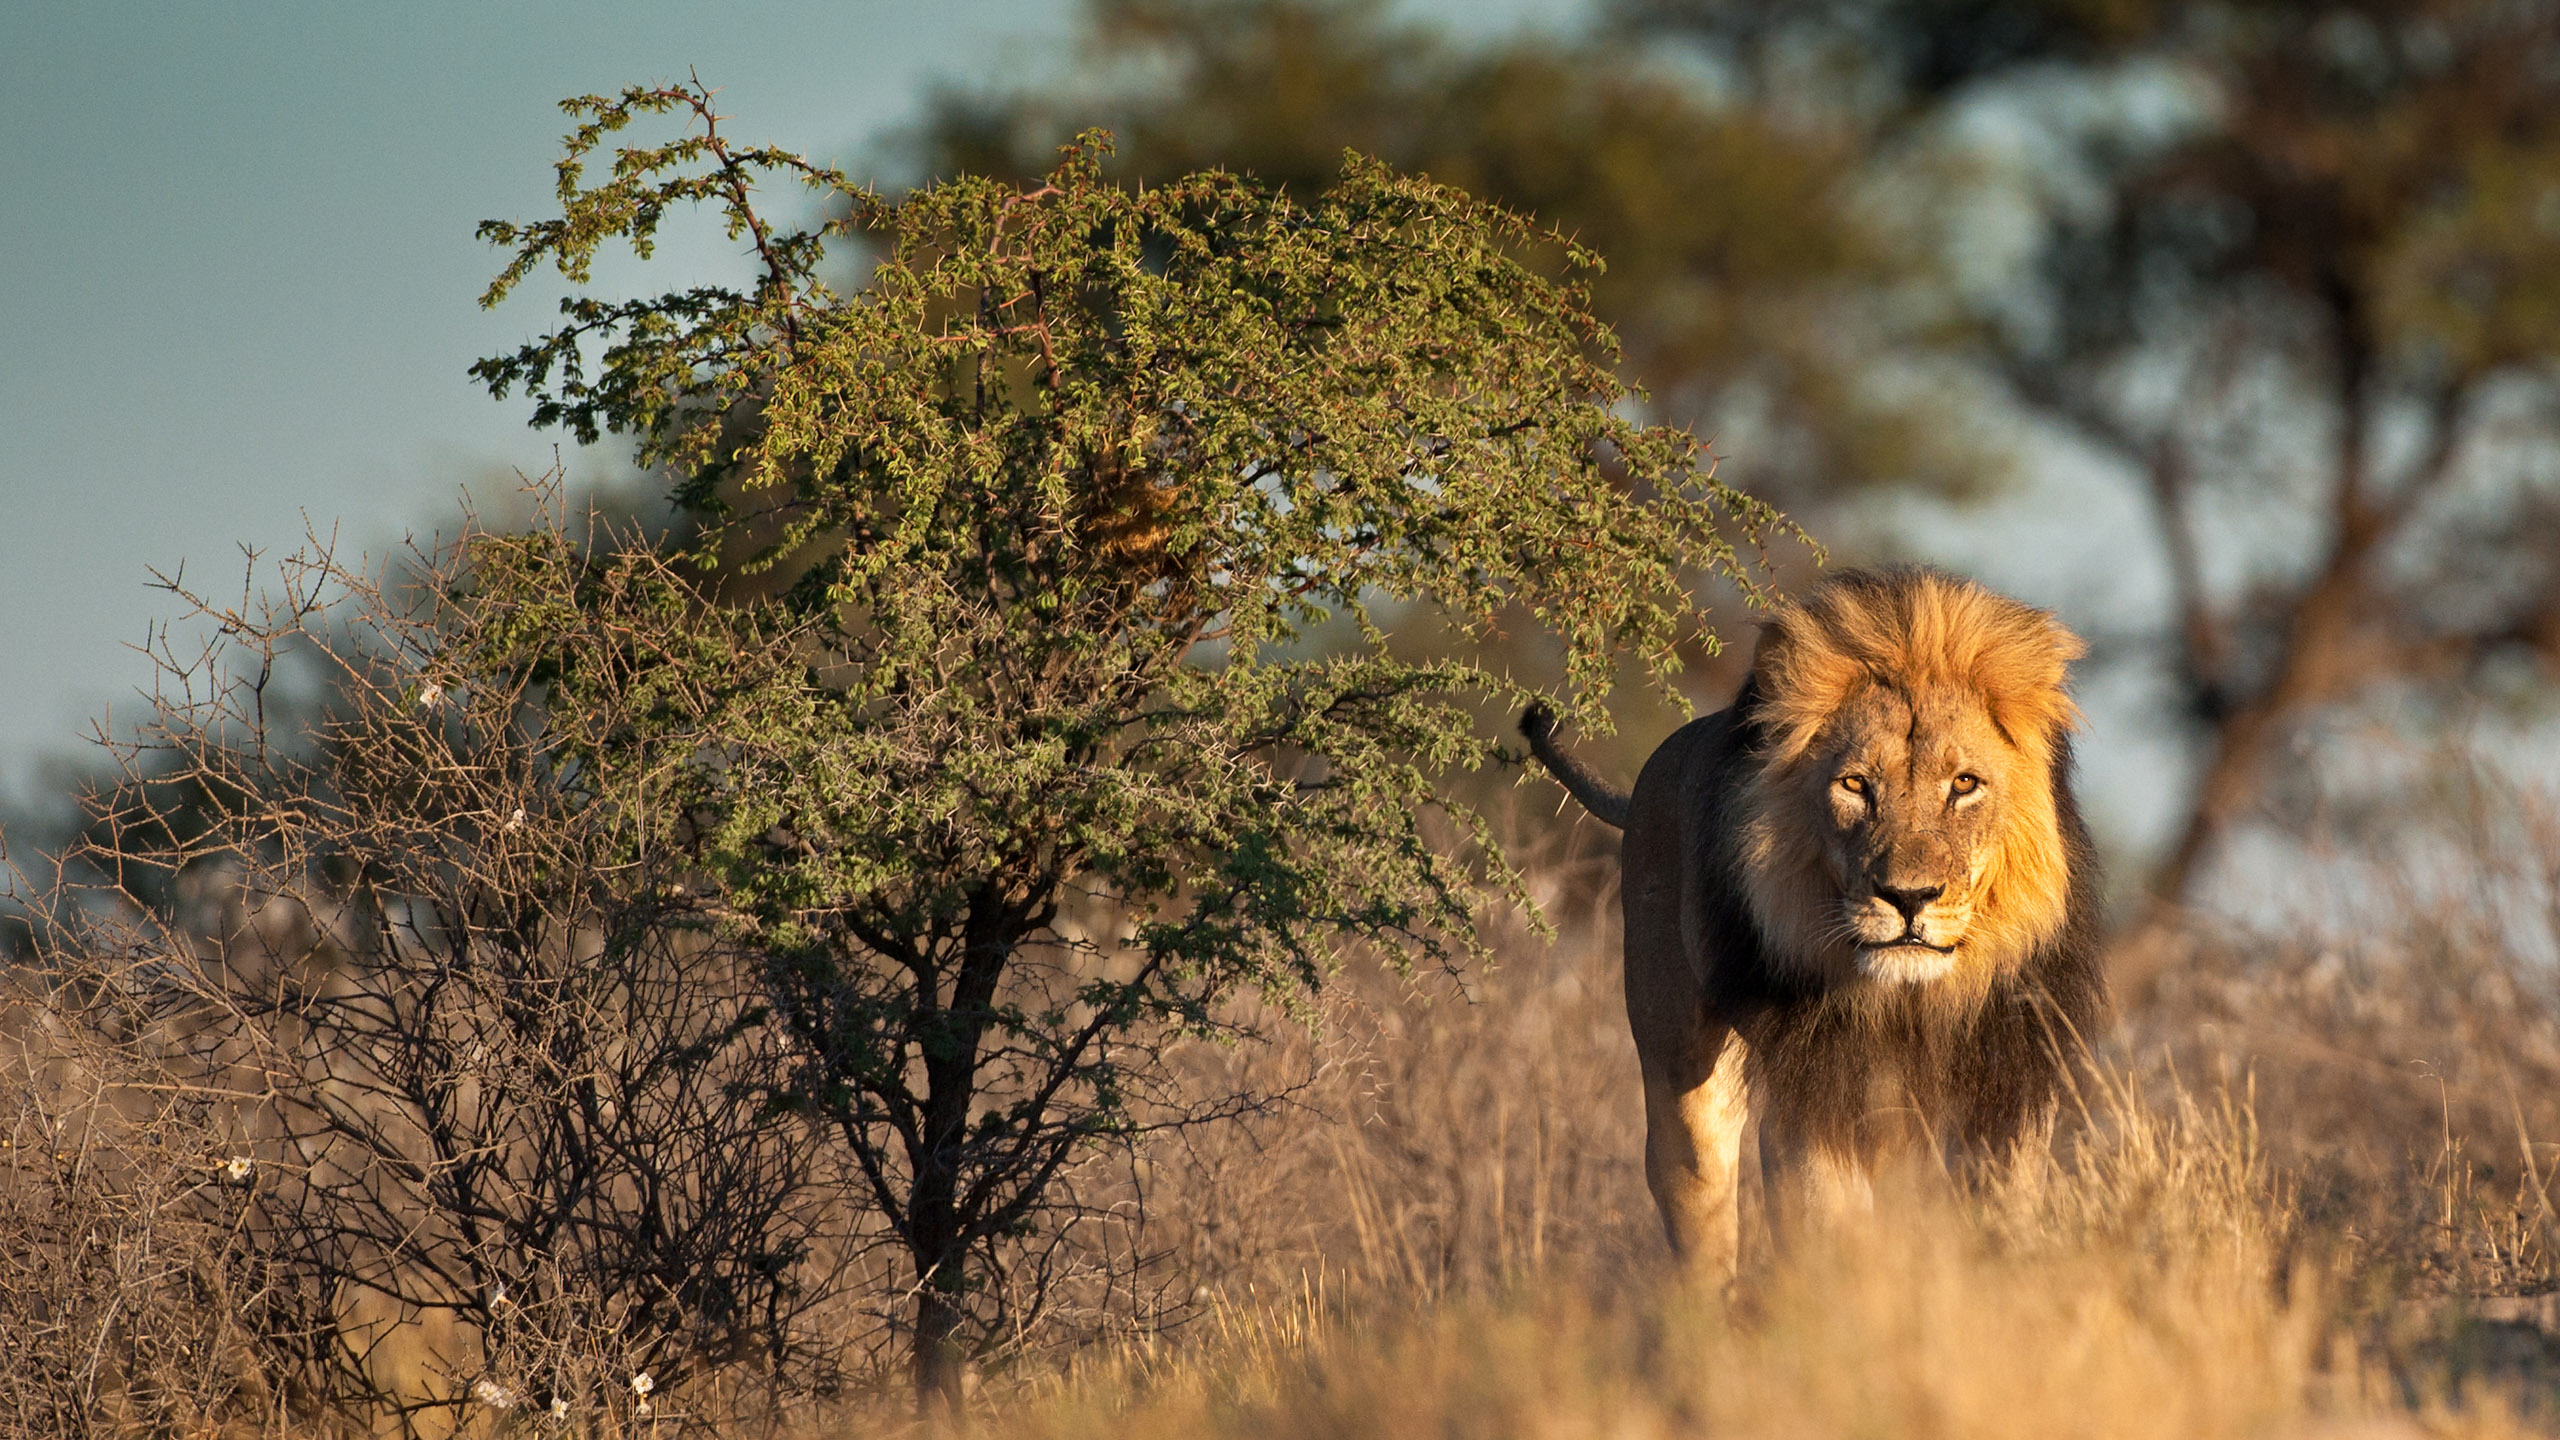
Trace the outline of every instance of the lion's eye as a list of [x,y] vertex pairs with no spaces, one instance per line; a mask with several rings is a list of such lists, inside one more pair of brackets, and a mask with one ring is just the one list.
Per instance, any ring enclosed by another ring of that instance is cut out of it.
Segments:
[[1955,777],[1951,785],[1952,794],[1960,796],[1971,794],[1982,786],[1979,777],[1966,772]]
[[1861,775],[1842,775],[1836,782],[1840,788],[1852,794],[1863,795],[1868,790],[1867,782]]

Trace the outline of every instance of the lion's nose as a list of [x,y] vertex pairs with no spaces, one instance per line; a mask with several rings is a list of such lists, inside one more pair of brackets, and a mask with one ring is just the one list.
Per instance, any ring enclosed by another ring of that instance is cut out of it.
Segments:
[[1899,888],[1879,885],[1875,893],[1899,911],[1907,923],[1915,921],[1924,907],[1943,893],[1944,886]]

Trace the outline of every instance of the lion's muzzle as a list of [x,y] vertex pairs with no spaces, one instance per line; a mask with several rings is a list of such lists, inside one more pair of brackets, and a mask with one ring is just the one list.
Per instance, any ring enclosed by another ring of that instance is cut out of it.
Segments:
[[1904,983],[1919,983],[1938,978],[1951,971],[1971,918],[1971,906],[1960,896],[1950,897],[1945,884],[1904,882],[1899,884],[1872,881],[1865,896],[1847,900],[1847,925],[1856,948],[1860,972],[1871,978]]

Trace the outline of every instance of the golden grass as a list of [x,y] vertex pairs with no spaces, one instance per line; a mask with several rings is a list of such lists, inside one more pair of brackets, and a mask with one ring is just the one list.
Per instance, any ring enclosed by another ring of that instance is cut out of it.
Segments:
[[[970,1416],[932,1429],[1008,1440],[1169,1440],[1173,1437],[1959,1437],[2480,1436],[2560,1434],[2560,1223],[2549,1198],[2560,1119],[2560,1009],[2542,940],[2453,909],[2410,914],[2355,947],[2198,935],[2145,974],[2107,1037],[2079,1106],[2005,1177],[1969,1188],[1926,1174],[1885,1184],[1872,1214],[1778,1260],[1763,1256],[1732,1305],[1674,1285],[1637,1166],[1637,1097],[1615,982],[1604,866],[1561,862],[1543,869],[1569,938],[1551,947],[1517,936],[1511,964],[1470,991],[1355,975],[1327,1044],[1221,1057],[1219,1065],[1312,1065],[1311,1110],[1157,1157],[1155,1210],[1171,1267],[1200,1284],[1201,1310],[1168,1329],[990,1365]],[[817,1433],[865,1433],[893,1422],[887,1403]]]
[[2442,1351],[2443,1323],[2379,1349],[2359,1340],[2338,1259],[2318,1254],[2238,1099],[2150,1101],[2122,1078],[2105,1086],[2089,1127],[1999,1182],[1968,1194],[1925,1181],[1886,1186],[1873,1214],[1761,1271],[1732,1306],[1652,1278],[1602,1289],[1571,1273],[1525,1275],[1503,1290],[1411,1305],[1391,1291],[1345,1295],[1312,1279],[1295,1292],[1226,1298],[1180,1339],[1119,1346],[991,1387],[966,1433],[1040,1440],[1173,1440],[1177,1437],[1735,1437],[1908,1436],[2202,1440],[2208,1437],[2550,1434],[2527,1377],[2464,1380]]
[[[1609,857],[1595,848],[1548,858],[1536,871],[1563,939],[1501,935],[1502,966],[1459,982],[1355,967],[1342,978],[1320,1037],[1277,1024],[1273,1044],[1189,1054],[1201,1085],[1295,1086],[1291,1108],[1150,1146],[1119,1180],[1147,1218],[1092,1238],[1111,1284],[982,1366],[967,1414],[917,1423],[887,1352],[865,1397],[687,1431],[718,1395],[694,1396],[627,1433],[1079,1440],[1438,1436],[1634,1440],[1656,1437],[2324,1437],[2560,1435],[2560,1217],[2552,1205],[2560,1109],[2560,903],[2536,932],[2517,908],[2406,903],[2393,927],[2365,929],[2353,945],[2198,934],[2138,963],[2076,1105],[2008,1173],[1966,1186],[1927,1172],[1886,1177],[1873,1213],[1778,1258],[1753,1224],[1751,1273],[1732,1303],[1676,1285],[1639,1168],[1640,1101],[1618,986]],[[602,1436],[626,1431],[519,1410],[466,1416],[473,1435]]]

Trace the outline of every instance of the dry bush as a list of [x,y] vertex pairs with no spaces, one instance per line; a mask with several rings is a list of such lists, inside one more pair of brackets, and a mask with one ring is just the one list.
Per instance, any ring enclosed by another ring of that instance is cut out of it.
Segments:
[[[839,1284],[879,1235],[838,1203],[807,1123],[771,1113],[768,1081],[786,1062],[762,1012],[753,966],[692,915],[680,862],[624,843],[623,818],[538,723],[536,676],[458,672],[445,635],[468,592],[461,548],[415,551],[407,569],[352,570],[318,547],[287,562],[278,591],[228,604],[177,591],[221,637],[193,651],[163,643],[156,713],[110,751],[119,768],[86,802],[92,822],[45,888],[25,887],[35,1023],[92,1089],[25,1086],[44,1105],[90,1093],[126,1127],[96,1130],[132,1156],[183,1138],[198,1190],[165,1166],[126,1164],[101,1182],[154,1225],[221,1218],[227,1250],[269,1284],[269,1314],[206,1308],[228,1271],[187,1251],[201,1297],[161,1293],[155,1303],[249,1346],[310,1422],[440,1433],[476,1418],[599,1429],[757,1414],[839,1384],[841,1354],[869,1333]],[[123,1281],[47,1261],[61,1246],[18,1247],[75,1310],[128,1304]],[[298,661],[325,671],[326,712],[284,719],[270,706],[276,676]],[[201,1194],[205,1148],[240,1159],[234,1186]],[[56,1203],[99,1207],[113,1196],[60,1183]],[[123,1400],[82,1399],[101,1425],[133,1411]],[[158,1373],[155,1350],[126,1365],[126,1389]]]
[[[0,1256],[0,1438],[219,1432],[235,1436],[281,1433],[296,1406],[288,1372],[274,1364],[279,1342],[302,1337],[319,1323],[260,1252],[250,1234],[255,1166],[223,1127],[216,1105],[188,1090],[144,1084],[115,1048],[66,1023],[64,999],[11,984],[0,1003]],[[108,1001],[93,997],[83,1007],[93,1014]]]

